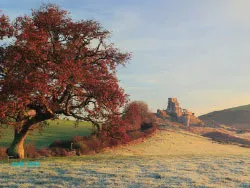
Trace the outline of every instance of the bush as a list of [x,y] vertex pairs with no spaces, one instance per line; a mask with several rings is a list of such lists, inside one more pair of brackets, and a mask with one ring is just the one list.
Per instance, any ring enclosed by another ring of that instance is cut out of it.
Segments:
[[111,120],[113,121],[107,122],[104,124],[102,124],[102,128],[100,134],[100,139],[102,148],[104,145],[107,146],[112,146],[117,145],[121,143],[126,143],[130,140],[128,135],[127,134],[126,124],[124,120],[119,116],[116,116],[116,117]]
[[62,148],[53,148],[51,149],[52,151],[52,156],[68,156],[68,153],[66,149]]
[[122,144],[122,140],[116,139],[110,139],[108,145],[108,146],[112,147],[113,146],[121,145]]
[[84,142],[89,147],[87,148],[91,148],[91,150],[93,150],[97,152],[99,152],[101,148],[101,143],[100,139],[95,136],[90,136],[92,137],[88,137],[90,138]]
[[7,158],[7,153],[6,152],[7,148],[5,147],[0,147],[0,159],[4,159]]
[[80,136],[75,136],[72,138],[72,142],[75,142],[73,143],[78,142],[84,140],[84,137]]
[[153,128],[154,124],[152,123],[144,123],[146,122],[142,123],[141,128],[142,131],[144,131],[148,129]]
[[[72,145],[72,149],[75,149],[77,152],[77,154],[85,154],[89,153],[93,151],[95,152],[99,152],[103,146],[102,146],[100,138],[96,137],[96,135],[92,135],[90,136],[75,136],[70,140],[58,140],[53,142],[49,147],[51,149],[48,149],[43,148],[39,150],[39,152],[41,155],[48,156],[52,155],[53,156],[66,156],[70,153],[66,150],[70,150],[71,148],[71,143],[73,143]],[[50,150],[53,152],[50,155]]]
[[24,147],[24,149],[26,157],[31,158],[36,158],[40,156],[40,155],[37,151],[35,146],[32,144],[25,144]]
[[90,151],[88,146],[84,143],[82,142],[77,142],[79,143],[76,143],[72,146],[77,150],[77,154],[79,155],[82,154],[86,154]]
[[156,129],[156,116],[152,113],[148,112],[147,117],[146,116],[142,122],[141,126],[141,130],[144,130],[149,129],[155,127]]
[[145,130],[154,126],[155,126],[156,120],[156,116],[152,113],[149,111],[148,106],[147,104],[141,101],[133,101],[125,107],[124,112],[124,116],[123,114],[122,118],[125,122],[126,126],[126,130],[128,131]]
[[42,156],[46,156],[47,157],[52,156],[52,151],[48,148],[40,148],[37,152]]
[[87,137],[86,136],[84,137],[77,136],[72,139],[73,143],[74,143],[73,146],[74,149],[77,149],[79,154],[86,154],[90,152],[91,151],[99,152],[100,150],[103,146],[102,146],[100,138],[99,138],[94,135]]
[[70,149],[71,145],[71,141],[69,140],[57,140],[53,142],[49,147],[50,148],[61,148]]
[[148,110],[146,103],[139,101],[133,101],[126,106],[124,110],[124,114],[122,117],[122,118],[126,123],[126,129],[129,131],[137,130],[140,129],[140,126]]
[[67,149],[63,148],[52,147],[54,148],[41,148],[36,152],[40,154],[40,156],[44,156],[48,157],[53,156],[69,156],[69,151],[68,153]]
[[146,136],[150,135],[156,131],[156,126],[155,125],[154,127],[147,129],[143,131],[145,136]]
[[133,132],[129,132],[128,134],[131,140],[135,140],[139,138],[143,138],[145,136],[144,132],[139,131],[135,131]]

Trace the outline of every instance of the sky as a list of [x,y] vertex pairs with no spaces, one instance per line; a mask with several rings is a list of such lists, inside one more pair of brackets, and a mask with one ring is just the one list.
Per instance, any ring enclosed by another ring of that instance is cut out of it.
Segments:
[[132,58],[125,68],[119,67],[117,75],[121,85],[130,96],[131,100],[145,101],[151,110],[166,109],[169,97],[177,97],[182,108],[186,108],[199,115],[213,111],[243,105],[250,104],[250,19],[250,0],[125,0],[34,0],[0,0],[0,9],[13,20],[17,16],[31,13],[32,8],[37,9],[43,3],[51,3],[60,5],[62,9],[68,10],[74,20],[87,19],[93,19],[101,23],[104,27],[112,32],[111,42],[115,42],[115,46],[123,51],[132,53]]

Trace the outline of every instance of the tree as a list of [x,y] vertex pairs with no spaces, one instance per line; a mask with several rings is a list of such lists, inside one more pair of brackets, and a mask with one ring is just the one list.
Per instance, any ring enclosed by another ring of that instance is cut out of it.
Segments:
[[125,106],[124,110],[124,114],[122,118],[125,122],[127,127],[127,130],[132,131],[142,129],[146,129],[154,126],[156,119],[155,121],[155,116],[149,111],[148,106],[145,102],[141,101],[133,101]]
[[18,158],[24,158],[24,154],[23,143],[29,131],[38,127],[46,120],[58,118],[59,115],[70,116],[78,120],[92,122],[99,133],[100,131],[100,123],[110,122],[119,113],[119,109],[125,105],[127,101],[127,96],[119,84],[116,74],[116,69],[118,65],[125,65],[130,58],[130,54],[121,52],[106,40],[110,37],[110,32],[104,29],[98,22],[91,20],[74,21],[70,18],[70,14],[56,5],[50,4],[42,5],[38,10],[33,10],[31,16],[26,15],[17,18],[11,24],[7,16],[2,15],[0,19],[0,39],[4,41],[8,36],[12,41],[0,47],[0,122],[2,126],[6,125],[14,128],[14,139],[8,150],[8,154]]
[[104,146],[112,146],[126,143],[131,140],[130,139],[127,133],[127,125],[125,121],[119,116],[116,116],[108,122],[102,125],[101,136],[101,141]]

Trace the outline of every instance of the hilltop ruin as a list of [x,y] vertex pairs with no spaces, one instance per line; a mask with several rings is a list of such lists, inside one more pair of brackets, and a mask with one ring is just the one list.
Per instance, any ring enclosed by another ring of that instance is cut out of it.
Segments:
[[191,112],[186,109],[182,109],[180,106],[178,101],[177,98],[168,98],[168,105],[166,110],[157,110],[157,114],[159,117],[163,117],[168,118],[170,117],[175,120],[179,122],[184,124],[184,125],[189,127],[191,125],[198,125],[202,126],[203,124],[203,123],[200,119],[196,117],[194,113]]

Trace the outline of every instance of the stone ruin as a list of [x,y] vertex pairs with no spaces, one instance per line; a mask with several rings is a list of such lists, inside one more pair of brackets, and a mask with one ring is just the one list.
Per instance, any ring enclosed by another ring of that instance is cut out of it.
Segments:
[[168,101],[168,105],[166,111],[167,113],[173,116],[173,115],[178,117],[182,116],[182,109],[181,109],[178,101],[177,98],[169,98]]
[[168,105],[166,110],[157,110],[157,114],[159,117],[163,117],[162,114],[166,113],[166,117],[170,116],[171,117],[175,120],[179,122],[184,124],[184,125],[188,127],[191,125],[198,125],[202,126],[203,124],[203,123],[200,119],[196,117],[194,113],[191,112],[186,109],[182,109],[180,106],[178,101],[177,98],[169,98],[168,101]]

